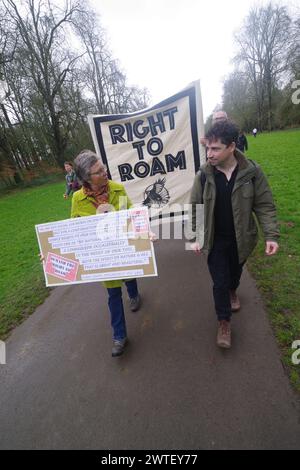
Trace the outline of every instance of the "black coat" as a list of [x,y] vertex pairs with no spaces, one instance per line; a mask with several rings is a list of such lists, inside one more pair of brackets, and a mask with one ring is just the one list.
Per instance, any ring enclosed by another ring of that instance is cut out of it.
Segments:
[[248,144],[246,136],[243,134],[238,136],[237,148],[242,152],[245,152],[243,151],[248,150]]

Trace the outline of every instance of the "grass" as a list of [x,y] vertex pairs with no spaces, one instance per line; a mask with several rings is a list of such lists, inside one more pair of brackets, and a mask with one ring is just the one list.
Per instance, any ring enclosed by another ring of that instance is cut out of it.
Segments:
[[[291,358],[293,351],[291,347],[294,340],[300,339],[299,281],[300,273],[299,255],[300,245],[300,202],[299,191],[300,157],[300,130],[290,130],[258,135],[255,140],[252,136],[248,136],[249,148],[247,155],[261,165],[271,185],[278,210],[278,217],[281,228],[280,250],[278,255],[270,258],[263,255],[264,243],[260,243],[248,261],[248,266],[261,293],[279,344],[282,352],[282,361],[295,388],[300,392],[300,366],[292,365]],[[40,223],[68,218],[70,213],[71,200],[63,200],[64,183],[52,184],[16,191],[0,198],[0,242],[2,248],[0,254],[0,338],[5,340],[10,330],[30,314],[45,298],[49,290],[45,288],[43,275],[38,256],[38,247],[34,225]]]
[[34,225],[36,224],[68,218],[70,213],[71,201],[62,199],[66,184],[59,182],[12,192],[0,198],[0,242],[1,246],[0,257],[0,339],[5,339],[10,331],[14,327],[35,310],[36,306],[43,302],[49,291],[45,286],[43,275],[38,255],[39,251]]
[[272,189],[277,208],[281,234],[280,243],[280,250],[276,256],[270,258],[263,255],[264,245],[262,240],[248,261],[248,267],[254,278],[263,298],[267,310],[278,342],[282,352],[282,361],[296,390],[300,392],[300,365],[293,365],[291,359],[293,351],[291,347],[294,340],[300,339],[300,304],[299,300],[300,270],[300,200],[299,196],[300,150],[300,130],[290,130],[258,135],[256,139],[251,136],[248,137],[249,147],[247,155],[259,163],[267,176]]

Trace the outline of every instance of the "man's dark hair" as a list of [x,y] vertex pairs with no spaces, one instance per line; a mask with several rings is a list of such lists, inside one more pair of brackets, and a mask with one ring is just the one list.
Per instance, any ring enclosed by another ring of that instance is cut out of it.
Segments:
[[209,142],[219,140],[228,147],[233,142],[237,144],[239,134],[239,130],[235,123],[228,120],[220,121],[215,123],[209,130],[206,134],[205,137]]
[[65,161],[64,164],[65,166],[66,164],[72,167],[73,169],[73,163],[70,161]]

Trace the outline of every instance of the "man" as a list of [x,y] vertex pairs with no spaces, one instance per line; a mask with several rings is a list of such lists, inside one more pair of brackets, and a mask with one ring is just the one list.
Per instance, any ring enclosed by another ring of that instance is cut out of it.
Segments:
[[[218,110],[220,111],[215,111],[212,116],[212,125],[213,125],[217,122],[224,121],[228,120],[228,116],[226,112],[222,110]],[[200,139],[200,143],[204,146],[206,146],[206,141],[205,137],[201,137]],[[207,153],[206,154],[206,160],[207,158]],[[205,151],[207,152],[207,150]]]
[[228,116],[226,112],[222,110],[218,110],[220,111],[215,111],[212,116],[212,125],[213,125],[217,122],[221,121],[225,121],[228,120]]
[[247,149],[248,151],[248,142],[246,137],[244,133],[244,131],[240,131],[238,138],[237,147],[237,149],[241,151],[243,154]]
[[254,215],[255,214],[263,232],[265,240],[265,253],[269,256],[274,255],[278,250],[279,246],[277,242],[279,234],[275,208],[270,188],[262,171],[256,163],[249,160],[240,152],[236,148],[238,136],[238,128],[232,122],[223,120],[213,125],[206,135],[208,160],[196,175],[191,193],[190,201],[193,207],[192,216],[192,229],[196,236],[196,241],[192,244],[192,248],[196,253],[200,253],[200,223],[196,218],[196,205],[204,202],[204,244],[203,249],[208,252],[208,266],[213,282],[213,293],[218,323],[217,345],[224,348],[231,348],[231,329],[230,324],[231,312],[240,310],[240,302],[236,293],[240,280],[244,264],[257,243],[258,233]]

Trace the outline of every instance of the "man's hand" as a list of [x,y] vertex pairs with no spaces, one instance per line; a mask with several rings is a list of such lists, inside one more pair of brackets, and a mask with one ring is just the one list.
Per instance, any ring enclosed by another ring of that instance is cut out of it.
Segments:
[[266,241],[265,249],[265,253],[267,256],[271,256],[277,253],[279,246],[277,242],[273,241]]
[[69,197],[67,196],[69,195],[65,194],[62,196],[66,199]]
[[200,254],[201,252],[201,250],[199,242],[194,242],[193,244],[192,242],[190,246],[191,248],[196,254]]

